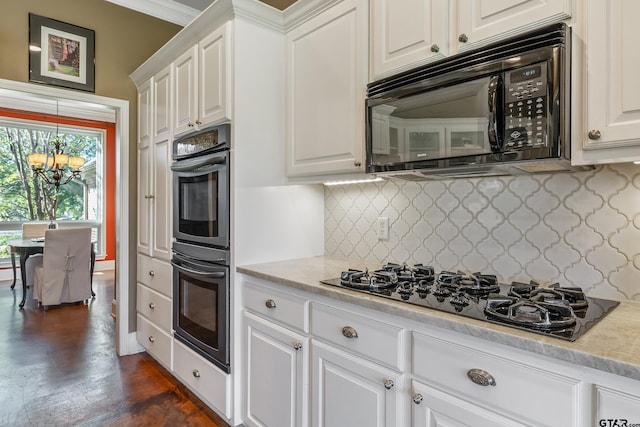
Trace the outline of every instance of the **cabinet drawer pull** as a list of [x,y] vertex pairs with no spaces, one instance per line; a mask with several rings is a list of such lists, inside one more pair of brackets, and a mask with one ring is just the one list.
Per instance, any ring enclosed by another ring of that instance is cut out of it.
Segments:
[[358,334],[357,332],[353,327],[349,326],[346,326],[342,328],[342,333],[344,337],[349,338],[358,338]]
[[465,34],[463,33],[459,35],[458,40],[458,41],[462,43],[466,43],[468,40],[468,36]]
[[483,386],[496,386],[496,382],[492,375],[485,371],[481,369],[470,369],[467,373],[467,375],[473,383]]
[[152,302],[150,302],[149,305],[148,305],[151,310],[155,309],[155,304]]
[[150,270],[148,274],[152,277],[156,275],[155,274],[154,270]]
[[412,399],[415,404],[420,404],[422,401],[423,400],[423,396],[420,394],[418,393],[413,395]]
[[265,306],[270,309],[276,308],[276,302],[274,300],[270,299],[269,299],[265,301]]
[[196,369],[195,368],[192,372],[192,373],[195,378],[199,378],[200,376],[200,374],[198,370]]
[[297,351],[299,351],[302,347],[302,343],[298,342],[296,342],[295,344],[294,342],[293,348]]
[[197,120],[196,120],[195,124],[197,125],[201,125],[203,123],[201,121]]
[[593,129],[588,132],[588,138],[592,140],[596,140],[600,138],[601,136],[601,132],[597,129]]
[[153,343],[155,342],[155,338],[153,336],[149,336],[148,338],[149,342]]
[[144,198],[147,199],[153,199],[154,197],[154,195],[145,195]]
[[385,379],[383,383],[385,388],[388,390],[389,390],[394,387],[394,381],[389,379]]
[[431,44],[430,50],[435,53],[438,53],[440,49],[438,45],[437,44],[433,44],[432,46]]

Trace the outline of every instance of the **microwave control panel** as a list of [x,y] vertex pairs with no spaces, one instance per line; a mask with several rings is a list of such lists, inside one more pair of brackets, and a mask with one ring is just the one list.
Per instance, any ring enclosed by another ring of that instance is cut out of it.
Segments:
[[547,127],[547,95],[548,91],[546,63],[540,63],[510,71],[504,73],[505,142],[503,146],[507,149],[517,149],[527,147],[544,147],[548,146]]

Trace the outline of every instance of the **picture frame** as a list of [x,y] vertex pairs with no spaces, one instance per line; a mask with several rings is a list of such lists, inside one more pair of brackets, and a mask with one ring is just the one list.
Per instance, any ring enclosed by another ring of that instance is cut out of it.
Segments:
[[49,18],[29,13],[29,81],[91,92],[95,92],[95,32],[92,30]]

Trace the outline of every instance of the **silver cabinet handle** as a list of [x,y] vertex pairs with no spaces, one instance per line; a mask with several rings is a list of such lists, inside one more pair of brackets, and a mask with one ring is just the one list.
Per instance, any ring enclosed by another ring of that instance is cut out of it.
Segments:
[[422,401],[423,400],[423,396],[420,394],[418,393],[413,395],[412,399],[415,404],[420,404]]
[[468,36],[465,34],[463,33],[459,35],[458,40],[458,41],[462,43],[466,43],[468,40]]
[[358,338],[358,334],[357,332],[353,327],[349,326],[346,326],[342,328],[342,333],[344,337],[349,338]]
[[431,44],[430,50],[435,53],[439,52],[440,48],[439,47],[437,44],[433,44],[432,46]]
[[293,348],[297,351],[299,351],[302,347],[302,343],[298,342],[296,342],[295,344],[294,342]]
[[596,140],[600,138],[601,136],[601,132],[597,129],[593,129],[588,132],[588,138],[592,140]]
[[276,308],[276,302],[274,300],[270,299],[269,299],[265,301],[265,306],[270,309]]
[[155,197],[152,195],[145,195],[144,198],[147,199],[152,199]]
[[354,165],[355,167],[359,167],[361,166],[361,162],[359,161],[354,161]]
[[149,336],[148,338],[149,342],[153,343],[155,342],[155,338],[153,336]]
[[199,378],[200,376],[200,374],[198,370],[196,369],[195,368],[192,372],[192,373],[195,378]]
[[467,373],[467,375],[473,383],[483,386],[496,386],[496,382],[493,376],[487,372],[481,369],[470,369]]
[[394,387],[394,381],[389,379],[385,379],[383,383],[385,388],[388,390],[389,390]]
[[152,302],[150,302],[149,305],[148,305],[151,310],[155,309],[155,304]]
[[154,270],[150,270],[148,274],[152,277],[156,275],[155,274]]
[[201,125],[203,123],[201,121],[197,120],[196,120],[195,124],[197,125]]

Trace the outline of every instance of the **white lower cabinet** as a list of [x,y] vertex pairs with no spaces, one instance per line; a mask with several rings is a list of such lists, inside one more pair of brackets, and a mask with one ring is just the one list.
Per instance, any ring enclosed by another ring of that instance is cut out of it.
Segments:
[[246,396],[243,402],[244,423],[249,426],[303,427],[308,425],[307,406],[308,338],[252,314],[244,312],[246,356],[244,369],[246,381],[245,386]]
[[516,427],[525,425],[511,418],[507,418],[497,413],[458,398],[452,395],[426,385],[420,382],[414,381],[412,385],[413,393],[411,397],[413,402],[412,411],[412,427],[465,427],[469,426],[478,427]]
[[361,357],[344,352],[320,342],[314,340],[311,345],[312,371],[311,382],[312,416],[312,426],[317,427],[388,427],[400,425],[397,421],[398,414],[400,374],[376,364],[367,361]]
[[142,316],[138,312],[137,319],[137,323],[136,338],[143,348],[166,368],[171,371],[172,361],[172,339],[171,335],[164,331]]
[[230,376],[219,369],[211,363],[182,344],[182,343],[174,339],[174,358],[173,371],[176,377],[208,405],[216,409],[228,419],[231,415],[231,383]]

